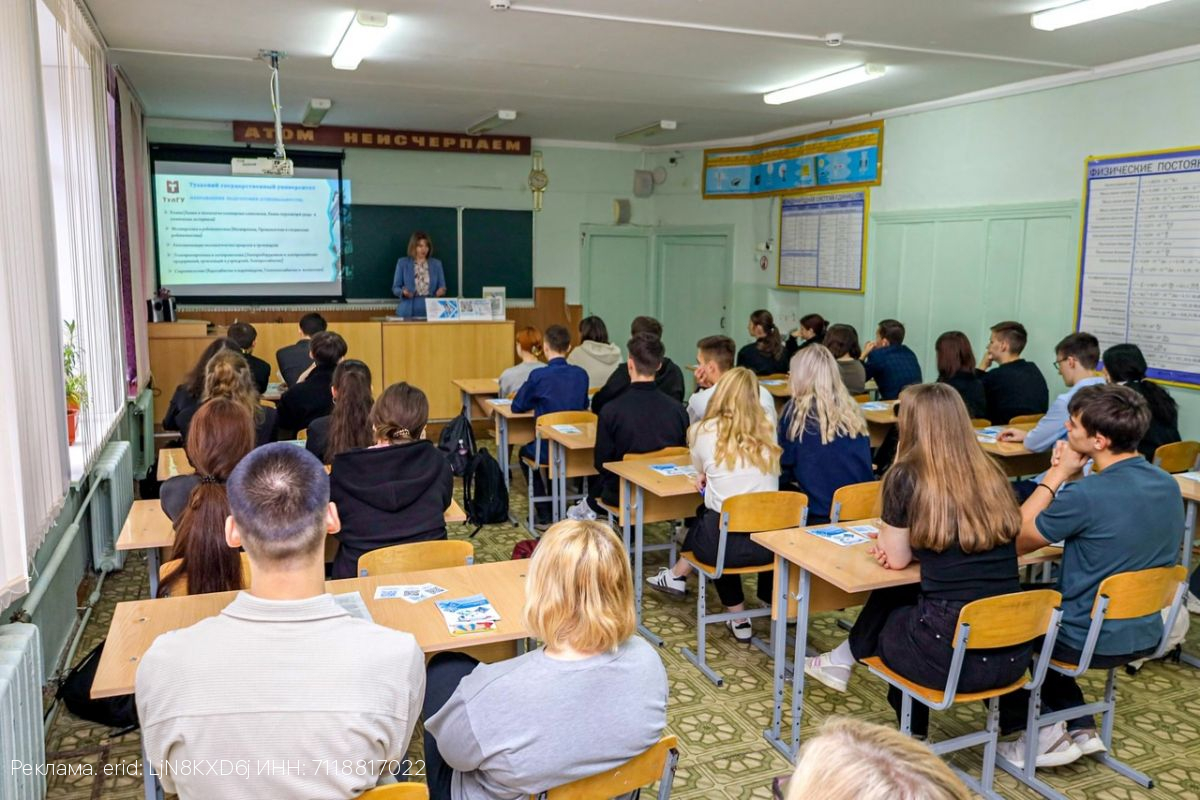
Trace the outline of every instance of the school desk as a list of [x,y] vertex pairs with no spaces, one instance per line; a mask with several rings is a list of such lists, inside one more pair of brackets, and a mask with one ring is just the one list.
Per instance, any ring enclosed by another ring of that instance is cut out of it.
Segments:
[[469,423],[472,419],[473,410],[478,409],[486,417],[491,415],[493,407],[485,401],[498,397],[499,391],[499,386],[497,378],[463,378],[454,380],[453,384],[459,389],[463,412]]
[[543,426],[541,434],[548,443],[549,451],[552,506],[552,518],[557,521],[566,517],[568,502],[567,479],[594,476],[598,474],[594,466],[594,452],[596,432],[596,423],[582,423],[571,426],[579,432],[563,432],[552,426]]
[[519,447],[534,440],[534,414],[530,412],[518,413],[513,411],[510,400],[493,399],[486,401],[494,413],[495,436],[497,443],[497,459],[500,464],[506,488],[511,488],[510,447]]
[[[1200,480],[1188,477],[1183,474],[1177,474],[1173,476],[1178,484],[1186,505],[1183,545],[1181,556],[1181,563],[1188,571],[1190,576],[1190,563],[1197,530],[1197,514],[1200,507]],[[1194,668],[1200,668],[1200,659],[1184,651],[1181,656],[1181,660]],[[1193,475],[1197,473],[1187,473]]]
[[[1032,452],[1021,442],[981,442],[981,448],[999,462],[1006,475],[1011,478],[1039,474],[1050,467],[1051,450],[1040,452]],[[1032,430],[1036,422],[997,427],[1005,428],[1009,427],[1027,431]]]
[[[764,732],[766,740],[788,759],[794,761],[799,748],[805,678],[803,660],[807,653],[810,614],[862,605],[870,591],[920,582],[920,568],[918,561],[901,570],[884,569],[868,551],[875,541],[843,546],[807,532],[818,525],[750,534],[753,540],[775,554],[775,596],[771,641],[774,665],[774,696],[772,727]],[[782,713],[785,688],[787,629],[788,619],[794,616],[796,622],[794,649],[790,665],[793,689],[790,740],[784,741],[782,734]],[[1018,559],[1021,565],[1041,563],[1061,557],[1061,548],[1048,547]],[[881,526],[880,519],[859,520],[852,524]],[[778,612],[787,607],[787,614]]]
[[[647,549],[644,543],[644,523],[685,519],[695,515],[700,496],[693,477],[684,475],[664,475],[653,468],[660,465],[691,466],[689,455],[670,458],[640,459],[605,463],[603,467],[620,479],[620,498],[619,515],[626,549],[634,554],[634,583],[637,626],[642,636],[660,647],[663,640],[643,625],[644,553]],[[659,546],[655,549],[668,549],[674,552],[673,546]],[[631,527],[633,535],[633,545],[630,549]]]
[[759,384],[767,390],[774,400],[777,419],[782,415],[783,410],[791,396],[789,384],[787,378],[773,378],[769,379],[760,379]]
[[[172,477],[191,475],[195,473],[195,469],[190,463],[185,448],[162,448],[158,453],[157,479],[162,483]],[[283,440],[301,447],[305,447],[305,438],[298,438],[293,440]],[[328,464],[325,472],[329,471]]]
[[878,448],[882,443],[890,431],[891,427],[896,424],[898,419],[895,409],[898,401],[892,400],[890,401],[873,401],[871,405],[880,404],[884,407],[871,409],[863,408],[863,414],[868,424],[871,449]]

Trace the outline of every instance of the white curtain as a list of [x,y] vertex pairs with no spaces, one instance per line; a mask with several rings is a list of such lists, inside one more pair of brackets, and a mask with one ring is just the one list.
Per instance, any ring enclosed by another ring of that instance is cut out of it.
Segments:
[[41,91],[41,68],[38,57],[35,0],[0,0],[0,76],[0,108],[5,109],[5,146],[0,149],[0,271],[0,384],[8,388],[0,393],[0,525],[0,609],[28,591],[28,560],[42,541],[61,508],[69,480],[59,333],[60,321],[56,292],[55,248]]
[[117,73],[119,111],[121,123],[125,187],[126,221],[130,255],[130,290],[137,361],[138,382],[136,390],[140,392],[148,384],[150,375],[146,302],[155,292],[150,203],[149,159],[144,112],[137,98],[122,75]]

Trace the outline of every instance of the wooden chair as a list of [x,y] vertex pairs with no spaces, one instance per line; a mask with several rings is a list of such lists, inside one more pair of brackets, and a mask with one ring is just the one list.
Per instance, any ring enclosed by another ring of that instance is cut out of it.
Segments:
[[[967,603],[960,609],[953,645],[953,656],[946,685],[942,688],[925,687],[904,678],[892,670],[878,656],[862,660],[870,670],[902,693],[900,728],[904,734],[911,735],[911,712],[914,699],[934,710],[942,711],[955,704],[985,701],[988,709],[986,729],[930,744],[930,749],[940,755],[984,744],[982,772],[979,782],[959,769],[954,769],[975,792],[988,798],[1000,799],[992,789],[997,761],[997,741],[999,733],[999,697],[1022,688],[1037,691],[1045,677],[1061,619],[1061,593],[1051,590],[1035,590],[991,597]],[[1035,661],[1032,678],[1027,682],[1023,677],[1008,685],[991,690],[959,694],[957,688],[967,650],[1011,647],[1035,640],[1045,636],[1041,652]],[[1034,764],[1032,753],[1026,763]]]
[[[682,654],[717,686],[723,685],[723,678],[706,664],[706,631],[708,625],[729,620],[770,616],[772,610],[769,606],[757,609],[709,614],[706,607],[707,582],[727,574],[740,576],[773,571],[773,561],[759,566],[737,567],[726,567],[724,562],[728,537],[732,535],[748,535],[754,532],[802,527],[807,523],[808,497],[802,493],[775,491],[743,494],[726,499],[723,503],[716,563],[711,565],[700,561],[692,551],[683,551],[681,558],[694,566],[699,574],[697,597],[697,651],[693,653],[689,648],[682,648]],[[769,655],[773,655],[768,646],[756,638],[752,638],[752,643]]]
[[971,423],[973,428],[978,429],[986,428],[991,426],[990,420],[983,418],[972,418]]
[[881,481],[872,481],[842,486],[837,489],[832,497],[830,517],[832,523],[851,521],[876,517],[880,512],[880,501]]
[[359,796],[359,800],[428,800],[429,794],[427,785],[423,783],[395,783],[373,788]]
[[[597,415],[589,411],[563,411],[544,414],[536,418],[535,427],[534,452],[535,458],[522,457],[521,461],[530,471],[531,476],[534,469],[547,469],[551,481],[556,477],[554,464],[542,465],[536,462],[542,451],[542,432],[550,426],[568,424],[568,425],[593,424],[597,422]],[[531,478],[527,480],[528,516],[528,529],[536,538],[535,525],[535,502],[553,500],[553,494],[534,497]],[[558,509],[552,509],[551,517],[553,521]],[[576,495],[566,499],[577,499]]]
[[530,800],[605,800],[626,795],[658,780],[657,800],[669,800],[679,755],[677,736],[665,736],[648,750],[621,765],[602,773],[575,781],[535,795],[531,795]]
[[[171,574],[181,567],[182,559],[174,559],[159,565],[159,586],[163,584]],[[248,556],[243,551],[240,555],[243,587],[249,587],[251,582],[251,568]],[[170,587],[172,592],[167,596],[176,597],[181,597],[189,594],[187,576],[185,575]]]
[[[684,446],[662,448],[652,452],[636,454],[628,453],[623,456],[622,461],[647,460],[658,458],[676,458],[689,456],[691,450]],[[607,512],[609,525],[613,527],[624,529],[625,519],[621,516],[619,508],[614,507],[599,500],[598,504]],[[676,544],[673,537],[670,542],[663,544],[643,545],[643,552],[668,550],[670,555],[669,563],[673,564],[676,560]],[[624,542],[627,551],[631,550],[631,542]],[[630,514],[634,513],[637,505],[633,505],[629,510]]]
[[1026,415],[1021,415],[1011,418],[1008,424],[1011,425],[1037,423],[1046,415],[1043,414],[1030,414]]
[[459,540],[439,540],[437,541],[415,542],[376,549],[361,556],[357,562],[358,576],[363,577],[455,567],[474,564],[474,547],[470,542]]
[[1200,442],[1194,441],[1181,441],[1160,446],[1155,450],[1153,463],[1165,471],[1174,474],[1200,469]]
[[[1088,670],[1103,623],[1108,620],[1133,619],[1156,615],[1163,625],[1159,648],[1149,659],[1161,658],[1167,649],[1169,637],[1188,587],[1187,569],[1180,565],[1115,574],[1105,579],[1098,588],[1091,613],[1091,621],[1079,663],[1073,664],[1050,658],[1050,668],[1064,675],[1078,677]],[[1040,685],[1033,687],[1027,713],[1025,767],[1021,768],[1000,756],[996,764],[1043,796],[1052,800],[1068,800],[1065,796],[1036,777],[1036,751],[1041,727],[1062,721],[1097,713],[1103,714],[1100,736],[1106,750],[1091,755],[1098,761],[1147,788],[1153,785],[1151,778],[1111,756],[1115,710],[1117,666],[1107,669],[1107,678],[1103,700],[1068,709],[1051,712],[1042,710]],[[1054,649],[1048,643],[1043,650]]]

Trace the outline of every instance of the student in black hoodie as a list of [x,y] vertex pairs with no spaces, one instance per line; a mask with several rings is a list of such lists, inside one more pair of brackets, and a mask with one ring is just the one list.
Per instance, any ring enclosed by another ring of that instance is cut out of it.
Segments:
[[[654,376],[654,386],[661,392],[682,404],[684,395],[684,384],[682,370],[668,358],[664,356],[661,365]],[[598,415],[606,404],[621,395],[631,384],[629,371],[625,364],[621,364],[613,372],[606,383],[592,398],[591,410]],[[656,319],[646,316],[640,316],[635,318],[631,324],[631,336],[636,336],[641,333],[648,333],[662,340],[662,326]]]
[[185,376],[182,383],[177,386],[170,400],[162,422],[163,430],[174,431],[181,431],[180,421],[181,417],[189,421],[203,400],[207,364],[216,353],[224,349],[239,351],[237,343],[229,337],[218,337],[208,344],[192,368]]
[[433,443],[424,437],[429,410],[427,397],[420,389],[404,382],[388,386],[375,403],[370,414],[376,445],[339,453],[333,459],[330,475],[330,501],[336,504],[341,522],[340,546],[333,564],[333,578],[356,577],[359,556],[379,548],[414,542],[447,539],[444,513],[452,501],[453,477],[448,463]]
[[788,373],[789,367],[789,358],[784,342],[769,310],[759,309],[752,313],[748,325],[748,332],[755,337],[755,342],[742,347],[737,354],[736,366],[748,368],[758,376]]
[[311,341],[310,352],[315,366],[303,381],[293,386],[283,395],[278,404],[278,429],[293,434],[308,427],[313,420],[331,413],[333,404],[331,387],[334,370],[347,353],[347,343],[338,333],[324,331],[314,335]]

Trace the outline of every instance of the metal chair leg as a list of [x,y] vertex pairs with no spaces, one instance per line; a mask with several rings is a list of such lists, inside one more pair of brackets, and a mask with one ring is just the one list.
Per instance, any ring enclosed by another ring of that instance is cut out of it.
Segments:
[[686,647],[681,651],[685,658],[700,670],[715,685],[719,687],[724,685],[723,678],[706,664],[706,632],[708,621],[706,606],[707,577],[702,570],[696,570],[699,577],[698,584],[697,613],[697,651],[694,653]]

